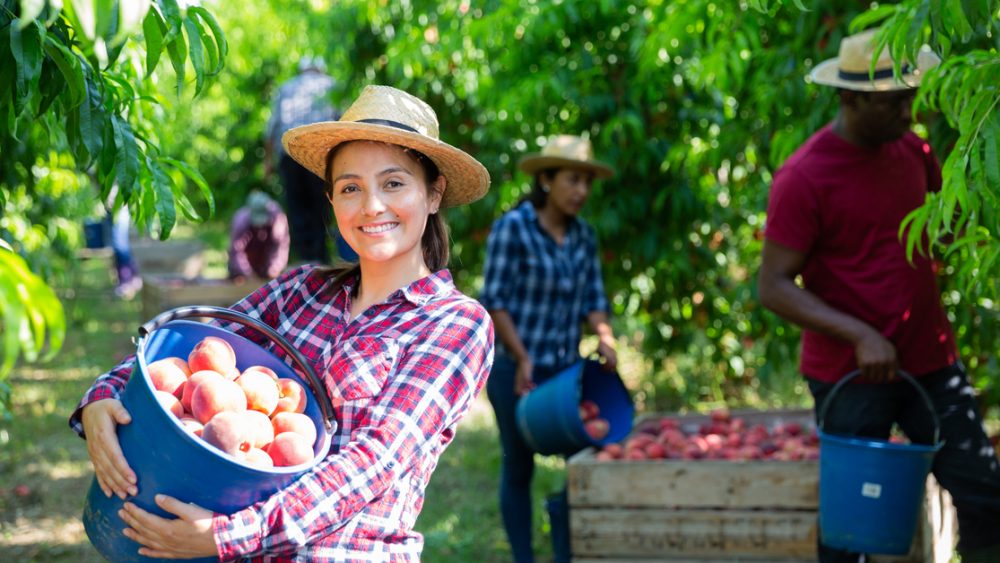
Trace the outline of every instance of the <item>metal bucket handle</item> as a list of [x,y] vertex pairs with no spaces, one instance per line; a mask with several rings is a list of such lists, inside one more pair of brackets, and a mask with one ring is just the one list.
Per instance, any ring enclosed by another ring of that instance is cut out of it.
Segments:
[[[911,384],[917,391],[925,403],[934,423],[934,445],[940,444],[940,423],[932,401],[927,393],[914,377],[899,368],[896,373],[904,380]],[[828,409],[832,403],[835,396],[843,386],[853,379],[861,375],[861,370],[858,369],[851,372],[838,381],[831,390],[820,409],[818,417],[819,430],[822,431]]]
[[230,309],[210,306],[188,306],[176,308],[162,313],[138,328],[139,340],[135,343],[140,347],[150,333],[171,321],[180,319],[206,317],[232,321],[257,330],[285,352],[298,366],[304,374],[319,404],[327,432],[332,433],[334,427],[336,414],[329,398],[325,392],[321,381],[314,370],[298,350],[293,347],[271,327],[249,316]]

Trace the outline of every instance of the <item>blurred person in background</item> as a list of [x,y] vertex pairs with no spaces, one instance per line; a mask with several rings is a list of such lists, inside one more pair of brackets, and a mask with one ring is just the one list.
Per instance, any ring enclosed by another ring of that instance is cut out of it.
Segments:
[[249,278],[255,277],[266,281],[277,277],[288,264],[290,241],[287,217],[278,204],[263,192],[255,190],[248,195],[247,203],[236,212],[231,222],[230,242],[228,252],[228,277],[235,282],[240,283]]
[[[862,375],[843,386],[823,423],[827,433],[887,440],[895,422],[913,443],[934,444],[934,423],[916,389],[896,375],[899,368],[913,375],[930,397],[940,421],[940,438],[944,444],[933,460],[932,471],[938,482],[950,492],[959,520],[959,549],[963,562],[1000,562],[1000,466],[984,430],[975,395],[957,351],[953,331],[942,304],[931,258],[918,252],[909,260],[898,230],[905,216],[923,204],[929,192],[938,191],[942,183],[941,170],[929,144],[912,132],[912,106],[922,75],[940,60],[930,52],[922,52],[916,65],[904,64],[899,80],[893,74],[893,59],[883,50],[871,75],[875,29],[842,39],[839,56],[815,66],[811,76],[815,83],[839,88],[839,110],[834,120],[808,139],[776,172],[770,194],[758,286],[762,305],[803,328],[800,365],[818,412],[838,381],[858,369]],[[819,537],[818,553],[821,563],[866,561],[866,555],[826,546]]]
[[298,63],[297,74],[280,86],[274,100],[265,138],[265,179],[269,179],[276,169],[284,192],[291,239],[291,257],[293,261],[324,264],[329,263],[328,230],[332,222],[328,203],[325,196],[323,180],[310,172],[287,154],[281,144],[282,135],[290,129],[307,124],[338,120],[339,113],[332,104],[331,94],[335,81],[327,74],[324,61],[320,57],[303,56]]
[[[599,338],[597,351],[609,372],[616,368],[615,338],[608,321],[609,304],[605,294],[594,230],[578,216],[591,192],[594,179],[614,176],[612,168],[594,159],[589,139],[561,134],[550,139],[540,154],[526,155],[519,163],[521,170],[533,177],[533,189],[519,204],[496,220],[488,237],[483,286],[480,301],[492,316],[499,343],[486,392],[495,412],[502,450],[500,497],[501,514],[515,563],[533,562],[531,483],[534,471],[534,454],[520,434],[515,419],[516,404],[522,395],[580,360],[581,325],[587,324]],[[556,562],[568,561],[568,521],[552,521],[552,538]]]

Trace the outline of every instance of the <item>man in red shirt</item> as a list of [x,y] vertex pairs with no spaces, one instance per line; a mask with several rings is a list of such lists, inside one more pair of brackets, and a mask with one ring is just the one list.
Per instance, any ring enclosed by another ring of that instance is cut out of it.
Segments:
[[[1000,468],[984,430],[971,387],[958,357],[952,329],[943,309],[931,261],[917,252],[909,262],[898,233],[902,219],[924,202],[927,193],[941,189],[941,170],[928,144],[911,132],[911,107],[920,78],[938,59],[925,52],[915,68],[904,66],[900,79],[893,76],[892,61],[884,51],[871,75],[874,30],[843,39],[839,57],[817,65],[811,76],[814,82],[839,88],[840,108],[834,121],[817,132],[776,172],[770,195],[759,285],[761,304],[803,328],[801,366],[818,410],[837,381],[857,369],[862,374],[838,391],[836,404],[825,417],[824,430],[829,433],[887,439],[894,422],[916,443],[933,443],[933,422],[915,389],[895,375],[899,369],[914,375],[931,397],[940,420],[940,436],[945,445],[935,457],[932,472],[951,494],[958,514],[962,561],[1000,561]],[[864,556],[819,544],[819,561],[864,561]],[[801,274],[802,287],[794,280]]]

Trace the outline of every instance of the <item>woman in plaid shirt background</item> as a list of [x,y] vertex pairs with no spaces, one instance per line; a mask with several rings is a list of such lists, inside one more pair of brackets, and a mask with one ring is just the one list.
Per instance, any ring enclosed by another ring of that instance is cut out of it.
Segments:
[[[613,170],[595,159],[588,139],[562,134],[551,139],[540,154],[526,156],[520,163],[521,170],[534,177],[533,189],[526,199],[495,222],[488,238],[484,286],[480,299],[494,321],[499,341],[496,358],[486,392],[495,412],[503,451],[500,490],[501,515],[515,562],[521,563],[534,561],[531,545],[532,519],[530,488],[534,467],[533,454],[518,432],[514,410],[519,397],[580,359],[581,324],[586,322],[599,337],[598,352],[611,372],[616,366],[615,339],[607,318],[608,304],[603,285],[594,232],[578,215],[589,195],[594,179],[613,176]],[[557,561],[568,560],[568,531],[553,521],[552,536]]]
[[[139,554],[161,558],[187,558],[218,555],[222,560],[289,561],[419,561],[424,540],[412,529],[422,506],[425,488],[443,450],[453,439],[456,426],[486,381],[493,358],[493,327],[482,305],[457,290],[448,269],[448,239],[439,208],[464,204],[482,197],[489,187],[489,172],[471,156],[439,140],[436,115],[424,102],[392,87],[368,86],[340,120],[294,128],[282,138],[287,153],[329,183],[329,196],[341,233],[359,256],[359,262],[328,270],[309,265],[286,272],[232,307],[277,329],[288,342],[312,362],[339,414],[330,454],[297,481],[264,500],[234,514],[220,514],[159,494],[157,505],[180,518],[165,520],[126,502],[122,517],[129,527],[125,534],[144,546]],[[131,356],[93,383],[69,421],[85,437],[98,481],[106,495],[134,496],[138,480],[121,454],[114,428],[131,420],[118,398],[135,360]],[[281,358],[284,353],[258,334],[237,324],[221,322],[222,326],[260,344]]]

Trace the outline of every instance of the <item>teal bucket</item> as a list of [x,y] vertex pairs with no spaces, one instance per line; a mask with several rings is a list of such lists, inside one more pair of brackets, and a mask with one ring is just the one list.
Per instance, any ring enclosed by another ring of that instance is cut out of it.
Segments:
[[939,440],[939,422],[932,403],[923,388],[910,375],[900,371],[898,375],[915,387],[928,407],[935,426],[934,444],[900,444],[865,438],[831,435],[822,431],[826,414],[836,394],[845,383],[859,375],[861,371],[855,371],[839,381],[830,392],[819,413],[820,462],[819,467],[819,524],[822,543],[827,546],[861,553],[904,555],[910,551],[924,499],[926,482],[935,454],[944,445]]
[[[533,451],[546,455],[571,455],[587,447],[602,446],[622,440],[631,431],[634,414],[634,406],[627,389],[617,373],[605,370],[596,360],[580,360],[547,380],[518,400],[515,413],[518,430],[527,444]],[[609,431],[604,438],[596,440],[587,433],[580,417],[579,406],[582,400],[590,400],[598,405],[601,415],[609,424]]]
[[[132,415],[132,423],[118,427],[117,432],[123,454],[138,477],[138,495],[127,500],[166,519],[175,517],[155,505],[154,494],[164,493],[222,514],[229,514],[264,499],[297,479],[327,456],[337,424],[336,415],[322,382],[306,359],[269,326],[236,311],[212,307],[184,307],[163,313],[141,327],[137,345],[136,365],[119,399]],[[237,355],[237,367],[242,370],[252,365],[263,365],[272,369],[281,377],[293,379],[303,385],[310,399],[305,412],[316,425],[318,438],[314,446],[314,458],[308,463],[290,467],[261,468],[237,461],[192,435],[156,401],[146,367],[155,360],[170,356],[186,356],[198,341],[207,336],[217,336],[231,343]],[[162,560],[138,555],[139,544],[123,535],[126,524],[118,514],[125,502],[115,496],[105,497],[94,478],[86,497],[82,519],[86,533],[94,548],[109,561],[146,563]],[[186,319],[204,317],[216,318],[240,323],[263,335],[291,358],[298,371],[254,342],[219,327]],[[204,562],[218,561],[215,557],[184,560]]]

